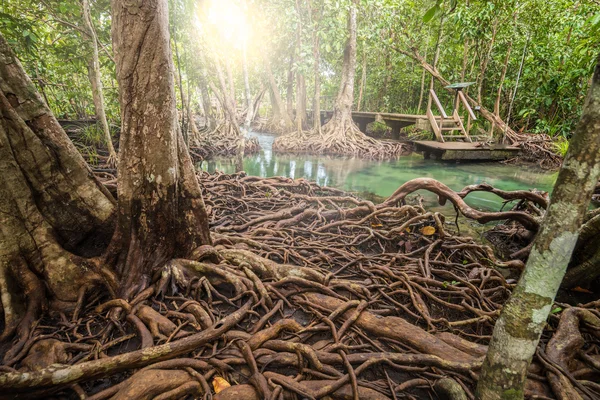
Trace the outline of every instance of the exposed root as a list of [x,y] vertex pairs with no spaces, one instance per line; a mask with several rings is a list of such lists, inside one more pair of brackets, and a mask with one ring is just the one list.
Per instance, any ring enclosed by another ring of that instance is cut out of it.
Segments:
[[[92,287],[84,294],[79,318],[72,321],[67,315],[51,314],[32,327],[28,339],[0,371],[0,399],[20,394],[29,398],[76,393],[91,399],[179,399],[188,396],[220,399],[347,398],[375,399],[447,397],[455,399],[471,398],[494,323],[512,287],[494,267],[511,264],[496,258],[490,249],[455,233],[440,214],[426,212],[422,207],[399,204],[412,189],[423,187],[422,182],[401,187],[388,202],[377,205],[301,180],[203,174],[205,204],[210,208],[214,247],[205,245],[192,252],[195,260],[174,259],[157,269],[148,287],[131,301],[102,297]],[[531,371],[526,394],[545,397],[573,391],[581,396],[596,395],[600,348],[589,336],[598,332],[598,303],[565,310],[553,338],[546,332]],[[517,195],[480,186],[457,193],[425,182],[433,191],[459,205],[470,190],[488,190],[506,198]],[[224,379],[232,385],[215,394],[216,378]],[[543,196],[520,194],[541,205]],[[558,324],[556,314],[548,320],[551,330]]]
[[359,130],[349,116],[348,118],[332,119],[321,128],[321,132],[313,131],[292,132],[276,139],[273,144],[273,150],[277,152],[296,153],[325,154],[353,156],[376,159],[392,158],[400,156],[404,150],[402,144],[398,143],[379,141],[367,136]]
[[261,150],[257,138],[245,138],[243,133],[238,127],[234,126],[227,120],[222,120],[214,130],[208,130],[198,131],[197,135],[195,135],[191,144],[190,153],[194,159],[199,160],[209,159],[218,156],[228,156],[235,155],[243,151],[243,154],[254,154]]

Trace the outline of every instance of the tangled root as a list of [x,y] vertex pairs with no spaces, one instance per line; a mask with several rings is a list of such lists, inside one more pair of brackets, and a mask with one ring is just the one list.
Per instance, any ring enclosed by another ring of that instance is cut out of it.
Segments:
[[[425,398],[443,396],[458,399],[471,398],[496,319],[513,286],[494,267],[510,264],[496,258],[491,250],[471,239],[456,234],[441,214],[428,212],[419,205],[401,204],[411,185],[402,187],[389,201],[376,205],[332,188],[323,188],[303,180],[203,173],[202,179],[205,202],[210,211],[214,245],[195,249],[192,260],[173,259],[155,272],[151,286],[131,301],[90,296],[76,321],[53,315],[45,317],[32,332],[33,345],[27,344],[11,365],[0,366],[0,399],[20,394],[29,398],[76,393],[89,398],[176,399],[188,396],[220,399],[353,398],[385,400],[400,397]],[[560,303],[563,312],[552,315],[530,372],[526,394],[547,397],[566,392],[598,396],[598,345],[591,335],[597,334],[599,304],[591,303],[574,309]],[[435,192],[455,202],[451,193]],[[232,387],[219,386],[224,378]],[[37,362],[43,352],[51,356]]]
[[224,119],[215,129],[200,131],[196,134],[192,141],[192,145],[190,149],[190,153],[195,159],[200,160],[209,159],[216,156],[229,156],[238,154],[243,146],[243,154],[254,154],[260,151],[260,146],[256,138],[245,138],[239,128],[235,127],[228,121]]
[[273,144],[273,150],[278,152],[293,153],[328,154],[335,155],[356,156],[364,158],[377,159],[393,158],[401,155],[404,150],[403,145],[399,143],[385,142],[370,138],[360,131],[350,118],[340,120],[332,119],[321,128],[321,132],[313,131],[292,132],[276,139]]

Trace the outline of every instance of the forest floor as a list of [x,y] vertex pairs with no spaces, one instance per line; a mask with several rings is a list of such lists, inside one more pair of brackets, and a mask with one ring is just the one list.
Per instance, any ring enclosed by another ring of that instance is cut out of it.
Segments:
[[[152,285],[130,302],[109,299],[99,292],[88,296],[79,315],[50,315],[39,321],[21,350],[4,357],[0,372],[0,398],[177,399],[187,397],[225,399],[329,398],[337,399],[458,398],[456,392],[471,399],[494,324],[513,287],[498,269],[520,270],[523,262],[498,260],[492,249],[456,232],[441,214],[404,202],[412,187],[403,187],[380,205],[305,180],[202,173],[199,177],[210,220],[213,245],[197,249],[194,261],[174,260],[157,272]],[[563,396],[573,392],[597,399],[600,393],[600,328],[599,301],[578,306],[556,303],[528,376],[527,395],[543,399]],[[114,191],[117,180],[107,171],[99,176]]]

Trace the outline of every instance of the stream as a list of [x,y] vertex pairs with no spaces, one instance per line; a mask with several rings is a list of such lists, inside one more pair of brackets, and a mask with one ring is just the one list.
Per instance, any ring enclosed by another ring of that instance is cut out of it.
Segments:
[[[264,133],[250,132],[249,136],[257,137],[262,149],[258,154],[247,156],[244,160],[244,168],[247,174],[260,177],[283,176],[293,178],[305,178],[324,186],[333,187],[356,193],[362,197],[388,197],[402,184],[414,178],[427,177],[441,181],[452,189],[457,191],[468,185],[485,182],[497,188],[505,190],[528,190],[533,188],[550,192],[555,182],[558,172],[550,172],[534,167],[518,165],[505,165],[497,162],[483,163],[451,163],[425,159],[417,153],[395,160],[379,161],[316,155],[291,155],[275,154],[271,151],[275,135]],[[475,192],[466,197],[465,201],[471,206],[481,210],[500,210],[503,201],[491,193]],[[235,173],[234,159],[220,158],[204,162],[200,168],[209,172],[220,171],[226,173]],[[437,206],[436,197],[430,193],[421,191],[427,205]]]

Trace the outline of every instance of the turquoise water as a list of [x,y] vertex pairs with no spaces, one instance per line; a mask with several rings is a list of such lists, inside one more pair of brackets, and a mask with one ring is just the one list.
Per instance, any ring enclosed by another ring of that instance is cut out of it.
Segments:
[[[384,197],[390,196],[400,185],[414,178],[427,177],[439,180],[454,190],[459,190],[468,185],[486,182],[497,188],[505,190],[535,189],[551,192],[558,172],[550,172],[532,167],[505,165],[498,163],[449,163],[432,160],[424,160],[422,156],[415,154],[390,161],[374,161],[351,158],[343,158],[314,155],[282,155],[272,153],[271,148],[275,136],[261,133],[249,133],[258,138],[263,150],[258,154],[246,157],[244,161],[244,169],[248,174],[262,177],[283,176],[294,178],[305,178],[316,182],[320,185],[334,187],[363,194],[367,192]],[[465,199],[469,205],[484,210],[498,210],[502,205],[502,201],[497,197],[488,193],[472,193]],[[227,173],[235,172],[235,159],[216,159],[203,163],[202,169],[211,172],[217,170]],[[434,204],[436,197],[426,192],[420,193],[425,197],[427,203]]]

